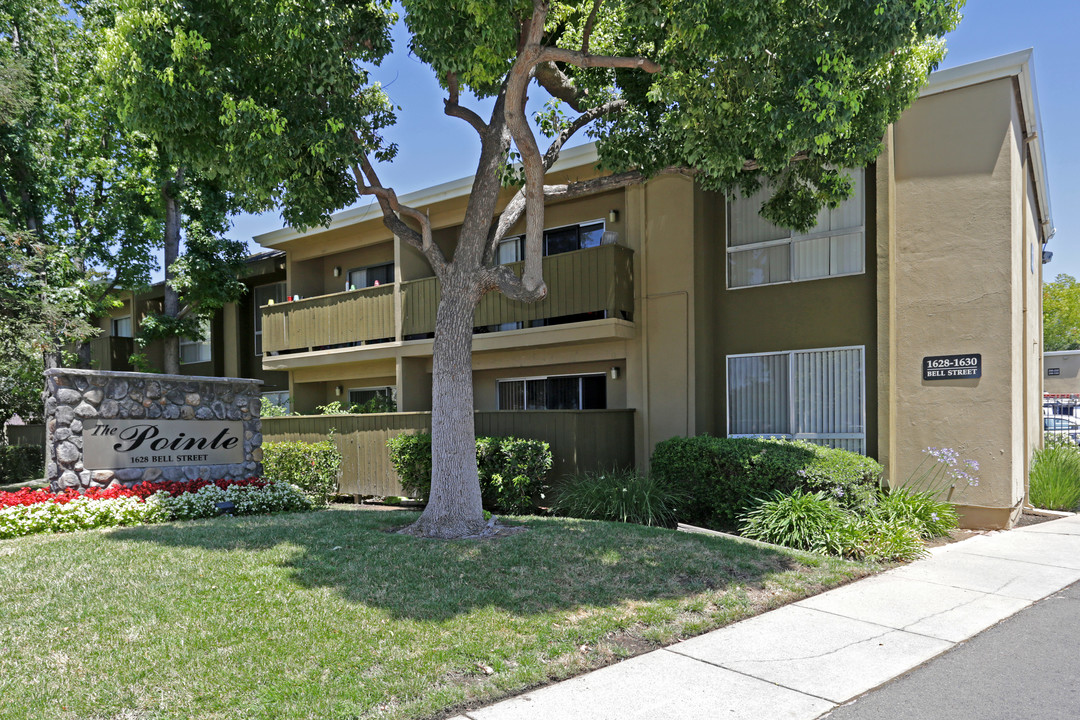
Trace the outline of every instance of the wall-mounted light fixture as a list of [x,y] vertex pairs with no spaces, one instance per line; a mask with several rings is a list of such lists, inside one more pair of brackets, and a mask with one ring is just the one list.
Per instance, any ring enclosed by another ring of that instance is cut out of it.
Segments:
[[343,389],[344,390],[342,385],[337,385],[335,388],[335,395],[340,397],[343,393]]
[[340,277],[342,273],[342,268],[339,266],[335,266],[333,269],[333,275],[336,279],[336,277]]
[[619,212],[616,208],[609,211],[607,218],[607,222],[614,223],[618,222],[619,218]]
[[611,380],[618,380],[620,373],[620,368],[617,366],[611,366],[609,373]]

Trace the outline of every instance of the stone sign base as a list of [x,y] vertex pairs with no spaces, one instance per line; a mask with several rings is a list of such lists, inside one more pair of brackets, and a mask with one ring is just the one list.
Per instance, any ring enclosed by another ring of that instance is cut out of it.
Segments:
[[[46,370],[45,413],[47,436],[46,476],[54,490],[100,488],[118,482],[129,486],[144,481],[243,479],[262,475],[261,458],[260,380],[67,369]],[[212,443],[189,429],[199,424],[181,424],[189,430],[180,437],[168,438],[157,430],[175,420],[204,421],[218,433],[214,446],[222,443],[221,427],[234,424],[244,451],[227,464],[184,464],[180,458],[214,458],[202,449]],[[92,428],[110,421],[135,421],[146,430],[131,432],[132,439],[89,437]],[[106,462],[112,467],[90,467],[83,460],[86,441],[107,442],[120,453]],[[165,466],[150,461],[151,457],[158,461],[164,457],[177,458],[177,464]],[[137,442],[145,443],[144,448],[131,447]]]

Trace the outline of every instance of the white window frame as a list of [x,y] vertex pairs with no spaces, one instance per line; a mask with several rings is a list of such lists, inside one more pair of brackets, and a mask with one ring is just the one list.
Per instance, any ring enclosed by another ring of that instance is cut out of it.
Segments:
[[[602,234],[607,231],[607,223],[604,217],[598,218],[544,228],[543,233],[574,227],[581,227],[599,224],[602,228]],[[505,236],[498,244],[516,240],[522,243],[521,248],[522,259],[514,262],[524,262],[524,235]],[[543,251],[543,236],[541,239]],[[544,257],[552,257],[545,254]]]
[[[794,230],[786,228],[789,237],[735,246],[730,244],[733,231],[731,207],[733,199],[729,197],[726,204],[725,242],[726,252],[724,259],[725,273],[725,283],[728,290],[739,290],[852,276],[866,273],[866,197],[866,169],[855,170],[863,174],[861,186],[861,197],[855,196],[859,201],[859,209],[862,222],[857,226],[835,230],[813,231],[793,237]],[[795,256],[795,245],[815,240],[855,234],[860,235],[862,243],[861,266],[858,270],[845,273],[830,274],[809,278],[794,278]],[[789,246],[789,279],[749,285],[732,286],[730,275],[730,256],[736,253],[766,249],[784,245]]]
[[[365,272],[365,283],[367,282],[366,277],[366,272],[371,269],[388,266],[392,269],[390,273],[391,279],[384,285],[392,285],[396,283],[397,275],[396,263],[392,260],[389,261],[374,263],[349,269],[345,273],[345,290],[349,291],[353,289],[358,290],[368,289],[377,285],[365,285],[362,287],[354,287],[351,282],[352,273]],[[382,287],[384,283],[380,283],[377,287]]]
[[861,376],[860,381],[860,417],[863,433],[802,433],[746,434],[728,433],[727,437],[769,437],[806,440],[812,442],[820,440],[861,440],[861,454],[866,454],[867,445],[866,418],[866,377],[867,373],[865,344],[833,347],[814,348],[786,351],[732,354],[725,357],[725,383],[726,427],[731,428],[730,362],[732,358],[759,357],[783,355],[788,357],[787,368],[788,398],[788,425],[789,431],[796,426],[794,376],[795,367],[793,359],[796,354],[806,353],[858,350],[860,355]]
[[[132,315],[128,315],[115,317],[111,318],[110,328],[111,336],[114,337],[122,337],[129,338],[133,337],[134,325]],[[129,334],[125,335],[121,335],[117,333],[117,323],[124,320],[127,320],[129,324]]]
[[[535,376],[527,376],[500,378],[496,379],[496,402],[498,410],[502,410],[499,393],[499,384],[505,382],[509,382],[545,380],[556,378],[575,377],[575,378],[594,377],[600,376],[604,377],[606,382],[606,372],[579,372],[577,373],[566,373]],[[583,391],[582,386],[579,382],[578,393],[578,411],[583,403]],[[527,383],[523,388],[527,392]],[[605,388],[605,406],[606,404],[606,386]]]
[[[180,349],[180,364],[185,365],[211,362],[213,358],[212,337],[212,324],[210,320],[204,320],[201,327],[204,332],[205,339],[200,341],[190,339],[182,336],[179,339]],[[194,346],[199,347],[198,354],[199,359],[195,360],[184,360],[184,348]],[[202,348],[205,348],[205,360],[203,357],[204,353]]]

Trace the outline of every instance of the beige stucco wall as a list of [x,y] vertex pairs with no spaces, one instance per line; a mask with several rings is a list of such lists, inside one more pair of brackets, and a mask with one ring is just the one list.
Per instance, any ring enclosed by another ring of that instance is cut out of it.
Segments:
[[[878,210],[878,221],[890,223],[891,249],[883,263],[887,275],[879,285],[889,346],[878,397],[888,423],[887,471],[891,483],[903,483],[916,471],[927,447],[950,447],[981,465],[979,486],[956,488],[952,500],[968,507],[970,524],[996,524],[1022,502],[1029,438],[1025,403],[1030,401],[1029,322],[1024,321],[1025,294],[1032,282],[1024,238],[1024,173],[1017,102],[1011,78],[923,97],[897,121],[883,167],[887,206]],[[981,379],[922,381],[922,357],[979,352],[983,356]]]
[[[1047,393],[1063,394],[1070,393],[1080,393],[1080,350],[1074,351],[1046,352],[1043,361],[1043,391]],[[1046,374],[1052,369],[1058,369],[1061,373],[1053,376]]]

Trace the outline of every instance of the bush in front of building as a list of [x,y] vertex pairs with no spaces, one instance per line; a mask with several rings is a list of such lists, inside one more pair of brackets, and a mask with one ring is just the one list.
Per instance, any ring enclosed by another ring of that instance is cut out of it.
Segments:
[[263,445],[264,478],[270,481],[295,485],[316,506],[325,506],[332,502],[338,493],[342,461],[342,457],[331,433],[330,439],[317,442],[304,442],[300,441],[267,443]]
[[[880,562],[911,561],[927,554],[922,533],[926,528],[918,518],[906,513],[903,506],[889,507],[885,498],[878,504],[857,510],[841,506],[836,499],[821,491],[808,493],[798,487],[789,493],[774,493],[770,499],[761,501],[741,516],[739,531],[744,537],[812,552]],[[940,525],[946,525],[944,518]]]
[[651,472],[660,480],[684,491],[688,500],[679,513],[679,521],[719,529],[733,529],[738,516],[760,499],[768,497],[777,492],[788,493],[797,488],[813,493],[821,492],[846,508],[873,504],[883,469],[876,461],[860,454],[799,441],[767,438],[719,438],[704,435],[690,438],[673,438],[657,444],[651,459]]
[[1076,510],[1080,504],[1080,448],[1067,438],[1054,437],[1047,435],[1043,448],[1035,450],[1030,471],[1029,500],[1034,507],[1045,509],[1071,511]]
[[44,477],[44,449],[34,445],[0,445],[0,485],[10,484]]
[[597,520],[614,521],[669,528],[676,525],[679,511],[686,499],[678,489],[652,476],[630,469],[609,470],[578,473],[564,478],[553,492],[552,512],[558,516]]
[[[539,440],[509,437],[505,438],[478,437],[476,441],[479,478],[484,505],[493,511],[510,514],[526,514],[535,508],[538,501],[543,500],[547,490],[546,478],[553,461],[549,445]],[[391,463],[399,477],[404,491],[412,497],[426,501],[430,493],[431,467],[431,435],[426,433],[411,435],[400,435],[387,441]]]

